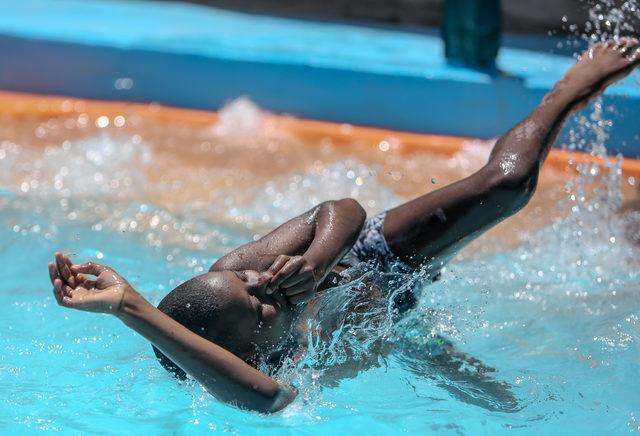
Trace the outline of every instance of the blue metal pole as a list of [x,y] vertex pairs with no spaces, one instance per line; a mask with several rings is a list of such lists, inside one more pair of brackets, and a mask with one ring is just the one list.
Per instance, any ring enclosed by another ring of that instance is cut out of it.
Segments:
[[445,0],[442,27],[442,36],[444,41],[446,58],[451,62],[458,62],[471,67],[493,68],[500,44],[501,26],[501,11],[500,0]]

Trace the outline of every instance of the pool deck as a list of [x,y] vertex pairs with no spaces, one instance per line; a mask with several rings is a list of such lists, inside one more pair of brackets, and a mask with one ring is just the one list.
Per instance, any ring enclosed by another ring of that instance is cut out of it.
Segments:
[[[443,61],[441,39],[432,31],[407,31],[397,28],[308,21],[238,13],[183,3],[103,0],[20,0],[0,0],[0,88],[5,90],[96,99],[153,102],[195,109],[216,110],[230,100],[245,95],[269,111],[314,119],[415,132],[488,138],[500,135],[530,111],[573,62],[571,57],[531,49],[503,47],[498,58],[499,75],[450,65]],[[615,121],[607,144],[610,152],[640,157],[640,86],[640,74],[636,74],[608,90],[604,97],[604,108],[615,107],[615,113],[605,115]],[[566,128],[560,142],[566,141]]]

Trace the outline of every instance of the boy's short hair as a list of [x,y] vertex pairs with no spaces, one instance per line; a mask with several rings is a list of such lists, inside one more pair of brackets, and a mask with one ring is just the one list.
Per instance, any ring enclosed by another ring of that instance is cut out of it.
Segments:
[[[216,287],[202,276],[197,276],[181,284],[164,297],[158,305],[158,309],[193,332],[206,339],[211,340],[212,336],[211,326],[220,310],[219,302],[216,296]],[[180,379],[186,379],[186,373],[153,345],[154,353],[164,368]]]

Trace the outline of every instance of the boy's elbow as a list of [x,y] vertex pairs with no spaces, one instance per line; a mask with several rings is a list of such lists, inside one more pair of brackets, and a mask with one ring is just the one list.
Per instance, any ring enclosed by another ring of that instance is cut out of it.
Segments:
[[238,269],[242,268],[238,268],[238,257],[232,254],[228,254],[219,259],[209,268],[209,272],[217,272]]
[[264,413],[274,413],[278,412],[282,410],[292,402],[296,398],[297,394],[297,390],[291,386],[279,384],[278,393],[270,407],[266,410],[262,411]]
[[223,392],[216,392],[212,390],[213,395],[219,400],[244,410],[256,412],[263,414],[269,414],[276,413],[282,410],[295,400],[298,392],[292,386],[276,382],[278,387],[270,394],[263,392],[258,392],[255,388],[247,390],[243,389]]
[[366,212],[360,203],[356,200],[352,198],[344,198],[335,202],[343,211],[346,216],[353,220],[361,225],[366,218]]

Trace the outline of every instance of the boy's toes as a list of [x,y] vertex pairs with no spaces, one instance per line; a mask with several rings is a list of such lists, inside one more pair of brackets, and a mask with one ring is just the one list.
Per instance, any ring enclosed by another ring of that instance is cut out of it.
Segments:
[[626,38],[624,42],[622,43],[621,50],[624,54],[628,54],[636,48],[638,47],[638,40],[635,38]]
[[637,46],[637,39],[633,38],[625,37],[621,38],[620,38],[616,41],[615,42],[614,49],[623,52],[623,53],[628,50],[636,46]]
[[619,37],[621,38],[615,39],[613,40],[614,44],[613,48],[616,50],[620,50],[626,45],[628,38],[624,37]]

